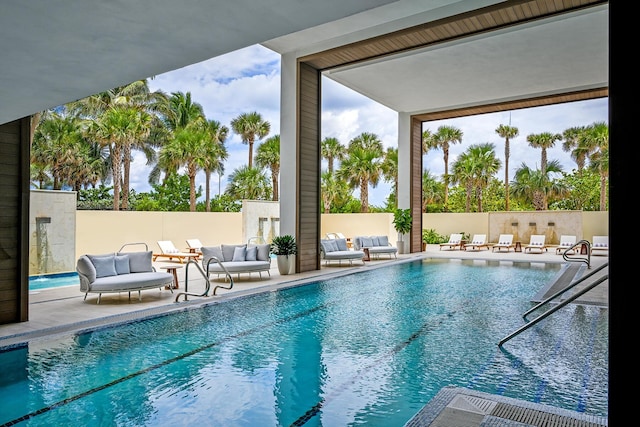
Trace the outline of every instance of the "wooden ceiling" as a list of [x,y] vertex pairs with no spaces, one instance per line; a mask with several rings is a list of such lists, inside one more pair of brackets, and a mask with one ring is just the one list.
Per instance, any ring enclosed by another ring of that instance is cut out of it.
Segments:
[[[554,16],[608,3],[602,0],[512,0],[444,19],[427,23],[303,57],[299,60],[321,71],[386,57],[447,42],[454,40]],[[478,106],[463,109],[433,112],[416,116],[418,120],[427,121],[466,116],[584,100],[604,97],[608,97],[608,86],[590,90],[501,103]]]

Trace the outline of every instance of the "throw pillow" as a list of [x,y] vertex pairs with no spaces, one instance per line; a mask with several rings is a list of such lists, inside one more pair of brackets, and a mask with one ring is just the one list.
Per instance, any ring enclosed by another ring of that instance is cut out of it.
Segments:
[[328,242],[331,248],[331,251],[339,251],[338,246],[335,239],[330,239]]
[[115,264],[115,257],[114,253],[109,255],[88,255],[96,270],[96,278],[111,276],[117,275]]
[[115,258],[115,265],[116,271],[118,275],[125,274],[129,274],[130,272],[129,258],[128,254],[123,254],[121,255],[116,255]]
[[388,236],[384,235],[386,236],[378,236],[378,242],[380,246],[389,246]]
[[248,247],[246,250],[245,261],[256,261],[257,259],[257,254],[258,250],[257,246],[251,246],[253,247]]
[[362,237],[361,240],[361,246],[364,248],[369,248],[373,246],[373,243],[371,238],[369,237]]
[[233,259],[232,257],[232,262],[244,262],[246,258],[246,246],[239,246],[234,249]]
[[378,237],[376,236],[371,236],[372,244],[372,246],[380,246]]
[[244,246],[246,249],[246,245],[228,245],[222,244],[221,246],[222,252],[224,259],[222,260],[226,262],[234,260],[233,259],[233,257],[235,252],[235,248],[239,246]]
[[256,246],[257,248],[257,255],[256,259],[259,261],[270,261],[270,257],[271,245],[267,243],[268,244],[261,244]]
[[330,243],[330,240],[321,240],[321,242],[322,250],[323,250],[325,254],[333,251],[332,247]]
[[339,251],[347,251],[348,249],[346,239],[335,239],[336,244]]
[[[221,261],[224,261],[222,250],[220,246],[205,247],[201,247],[202,257],[202,266],[206,269],[210,259],[214,257]],[[213,264],[217,264],[216,261],[212,261]]]
[[127,254],[129,258],[129,268],[131,273],[149,272],[153,271],[152,256],[152,251],[144,251],[140,252],[131,252]]
[[94,282],[96,278],[96,271],[95,267],[88,256],[84,255],[78,259],[77,264],[77,272],[85,276],[86,276],[90,283]]

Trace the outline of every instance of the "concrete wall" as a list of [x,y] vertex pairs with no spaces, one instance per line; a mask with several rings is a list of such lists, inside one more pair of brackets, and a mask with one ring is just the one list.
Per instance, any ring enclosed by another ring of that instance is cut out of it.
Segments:
[[243,226],[242,231],[242,241],[245,242],[254,237],[262,238],[266,242],[271,243],[273,237],[280,235],[280,206],[279,202],[267,201],[263,201],[243,200],[242,209],[243,216],[242,221]]

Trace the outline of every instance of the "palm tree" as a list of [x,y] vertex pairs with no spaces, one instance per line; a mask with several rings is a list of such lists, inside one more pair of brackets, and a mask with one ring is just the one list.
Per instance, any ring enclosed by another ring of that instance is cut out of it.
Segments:
[[243,113],[231,121],[231,127],[236,134],[240,135],[244,144],[248,144],[249,148],[248,167],[252,169],[253,163],[253,146],[256,139],[261,139],[268,135],[270,131],[270,123],[264,120],[260,114],[256,112],[251,112],[249,113]]
[[534,148],[541,148],[541,157],[540,170],[543,175],[547,174],[546,173],[547,161],[547,149],[554,146],[556,141],[562,140],[562,135],[548,132],[544,132],[539,134],[531,134],[527,136],[527,140],[530,146]]
[[510,139],[517,137],[519,134],[519,130],[517,127],[513,127],[509,125],[502,125],[501,123],[495,131],[501,137],[505,139],[505,159],[504,168],[505,174],[504,182],[505,190],[505,210],[509,212],[509,167],[510,145]]
[[449,175],[449,149],[451,144],[462,143],[463,132],[459,129],[453,126],[444,125],[437,128],[439,129],[429,138],[425,138],[423,131],[423,151],[425,151],[424,146],[426,141],[427,149],[436,148],[442,149],[444,162],[444,173],[443,177],[444,185],[444,206],[446,211],[448,203],[448,190],[450,178]]
[[279,186],[280,156],[280,135],[276,135],[265,140],[262,144],[258,146],[256,157],[256,164],[262,168],[269,168],[271,173],[273,193],[272,191],[273,196],[272,201],[279,201]]
[[606,211],[607,185],[609,170],[609,161],[608,148],[609,144],[608,125],[603,122],[597,122],[585,128],[579,139],[579,150],[589,153],[590,164],[590,168],[597,172],[600,177],[600,205],[599,210]]
[[330,173],[334,173],[334,161],[344,158],[346,151],[345,147],[341,144],[337,138],[331,137],[325,137],[321,142],[321,153],[322,157],[327,159],[328,163],[328,170]]
[[271,195],[271,190],[268,178],[260,169],[246,166],[235,169],[229,177],[229,183],[225,193],[238,200],[246,199],[253,200],[268,200]]
[[228,158],[228,152],[224,144],[226,140],[229,130],[226,126],[222,126],[217,120],[208,120],[206,126],[210,142],[207,146],[207,155],[203,165],[203,169],[205,173],[205,206],[206,212],[211,212],[210,181],[212,172],[217,172],[220,176],[224,171],[224,165],[223,161]]
[[381,169],[384,177],[387,182],[393,182],[393,193],[395,201],[395,207],[397,208],[398,179],[398,149],[394,147],[388,147],[381,164]]
[[427,129],[422,132],[422,153],[423,155],[428,153],[429,149],[433,148],[433,140],[432,142],[433,135],[431,131]]
[[579,148],[579,136],[585,131],[585,127],[573,127],[566,129],[563,133],[563,140],[562,149],[566,152],[570,152],[571,157],[576,163],[579,173],[584,169],[589,154]]
[[339,197],[340,193],[340,188],[339,183],[336,179],[334,175],[331,171],[326,171],[321,174],[321,195],[324,207],[324,213],[330,213],[331,207],[334,201]]
[[383,147],[381,142],[375,134],[367,133],[363,133],[350,141],[346,157],[343,161],[340,168],[337,172],[337,177],[348,182],[351,188],[360,188],[361,212],[365,213],[369,211],[368,196],[368,186],[376,187],[380,178],[380,159],[383,153]]
[[516,170],[512,188],[512,194],[528,203],[532,204],[535,210],[548,210],[547,202],[549,198],[557,198],[566,196],[568,191],[561,181],[552,180],[549,175],[551,173],[562,173],[562,168],[559,161],[553,160],[547,164],[545,174],[540,170],[531,170],[524,162],[520,168]]
[[433,204],[442,202],[442,185],[437,180],[431,173],[428,169],[424,169],[422,175],[422,212],[427,212],[427,208],[428,204]]
[[473,162],[476,165],[474,169],[474,182],[476,186],[476,192],[478,207],[478,212],[483,212],[483,197],[484,189],[488,186],[491,179],[494,176],[501,166],[501,162],[495,155],[495,146],[490,143],[472,145],[467,149]]

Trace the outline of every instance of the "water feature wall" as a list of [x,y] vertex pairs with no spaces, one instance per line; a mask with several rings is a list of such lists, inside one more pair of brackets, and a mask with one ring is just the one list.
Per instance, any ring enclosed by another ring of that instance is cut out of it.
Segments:
[[558,244],[561,235],[575,235],[579,241],[584,238],[591,240],[592,236],[583,236],[583,211],[511,211],[507,212],[489,212],[489,232],[488,239],[493,242],[497,241],[500,234],[514,234],[514,241],[529,242],[531,235],[545,235],[545,242],[549,244]]
[[36,275],[71,271],[75,271],[76,203],[76,192],[66,191],[38,190],[32,190],[30,198],[29,245],[29,275]]

